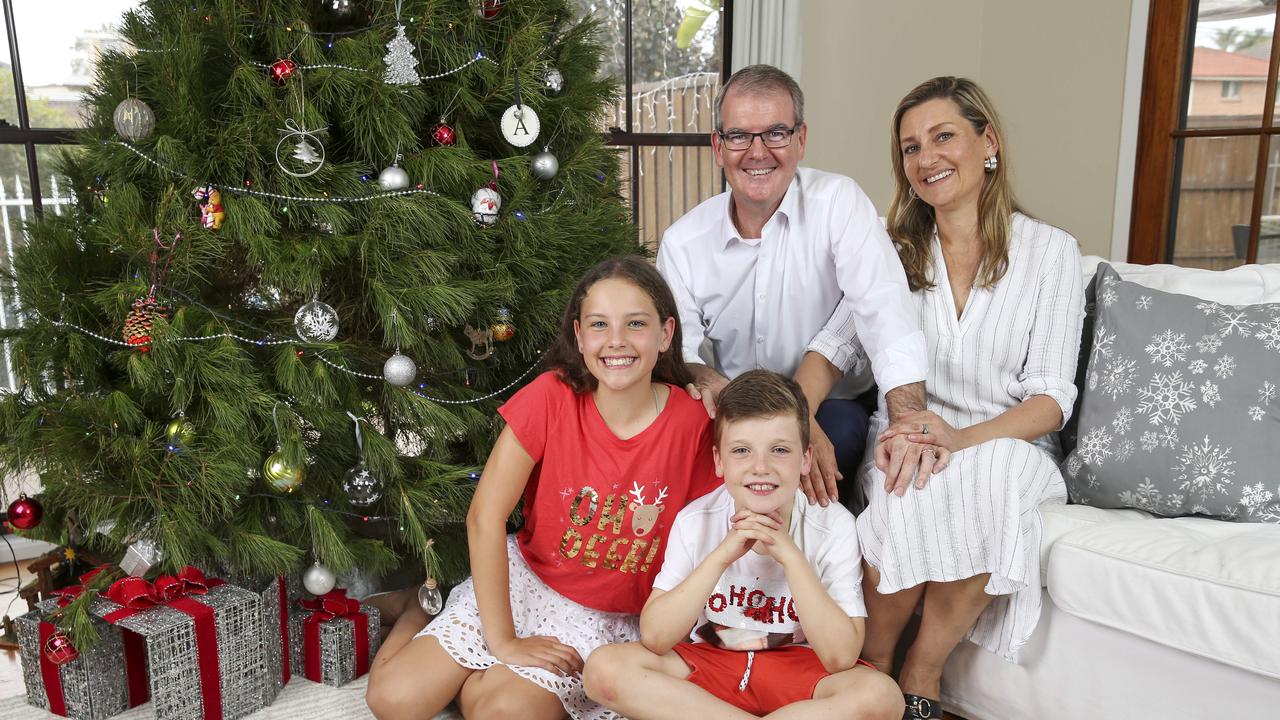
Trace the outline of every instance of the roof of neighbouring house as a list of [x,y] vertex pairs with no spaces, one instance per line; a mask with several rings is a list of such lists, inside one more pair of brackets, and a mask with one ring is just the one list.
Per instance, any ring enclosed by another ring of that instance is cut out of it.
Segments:
[[1192,78],[1257,78],[1265,80],[1268,73],[1269,59],[1204,47],[1195,47],[1193,57]]

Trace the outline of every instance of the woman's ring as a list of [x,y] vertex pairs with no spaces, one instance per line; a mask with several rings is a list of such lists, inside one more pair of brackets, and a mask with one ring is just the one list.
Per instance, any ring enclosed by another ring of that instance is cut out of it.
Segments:
[[922,429],[921,434],[925,435],[929,435],[929,430],[927,424],[922,424]]

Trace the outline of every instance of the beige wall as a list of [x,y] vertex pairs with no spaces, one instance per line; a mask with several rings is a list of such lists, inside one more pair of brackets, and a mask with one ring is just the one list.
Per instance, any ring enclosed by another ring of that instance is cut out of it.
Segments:
[[882,213],[887,207],[891,186],[888,152],[888,122],[896,102],[916,83],[938,74],[965,75],[979,82],[991,94],[1004,119],[1019,199],[1030,212],[1075,234],[1087,254],[1111,255],[1118,175],[1124,167],[1119,150],[1132,3],[1147,0],[1078,0],[1068,3],[1045,0],[899,0],[895,2],[831,0],[803,0],[803,82],[806,92],[809,137],[805,164],[851,175],[864,187]]

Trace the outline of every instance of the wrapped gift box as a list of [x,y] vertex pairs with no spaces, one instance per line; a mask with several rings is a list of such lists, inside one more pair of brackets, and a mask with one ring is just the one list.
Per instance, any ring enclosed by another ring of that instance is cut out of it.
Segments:
[[140,637],[132,636],[126,653],[127,632],[101,621],[93,622],[98,634],[98,642],[72,662],[58,666],[45,657],[42,649],[46,640],[56,629],[47,616],[59,608],[58,600],[47,600],[37,605],[37,609],[17,618],[15,624],[28,703],[57,715],[80,720],[99,720],[110,717],[147,701],[148,695],[145,661]]
[[116,627],[137,633],[144,639],[150,690],[157,720],[235,720],[265,706],[267,675],[264,656],[262,597],[252,591],[217,580],[207,580],[197,568],[188,567],[176,576],[160,576],[153,585],[142,578],[130,577],[115,582],[107,592],[107,599],[91,605],[91,611]]
[[314,599],[299,601],[291,613],[288,631],[294,672],[303,675],[312,681],[337,687],[345,684],[367,673],[373,658],[380,645],[380,616],[376,608],[346,597],[345,590],[338,589]]

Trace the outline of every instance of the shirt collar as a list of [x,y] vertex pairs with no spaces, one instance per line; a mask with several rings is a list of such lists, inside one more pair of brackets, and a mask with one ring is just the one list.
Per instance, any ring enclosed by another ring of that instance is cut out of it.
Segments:
[[[799,182],[800,168],[790,183],[782,201],[772,217],[767,221],[766,226],[780,216],[788,222],[799,217],[800,207],[800,197]],[[724,213],[722,219],[722,247],[726,248],[735,241],[754,243],[759,241],[747,241],[742,238],[732,218],[733,197],[731,190],[726,192],[727,200],[724,206]]]

